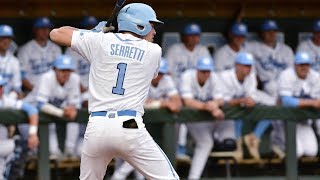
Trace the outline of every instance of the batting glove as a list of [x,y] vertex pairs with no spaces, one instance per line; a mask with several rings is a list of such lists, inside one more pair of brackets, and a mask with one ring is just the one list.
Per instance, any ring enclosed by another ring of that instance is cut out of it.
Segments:
[[100,22],[99,22],[97,26],[96,26],[92,29],[91,30],[91,31],[96,32],[101,32],[101,31],[105,33],[108,32],[113,31],[115,29],[114,26],[110,25],[112,26],[106,27],[107,21],[102,21]]

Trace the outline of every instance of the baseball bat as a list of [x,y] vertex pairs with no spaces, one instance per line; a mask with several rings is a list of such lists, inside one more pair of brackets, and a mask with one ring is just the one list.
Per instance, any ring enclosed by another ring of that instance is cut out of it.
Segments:
[[108,27],[111,25],[114,19],[115,18],[116,18],[121,8],[125,1],[126,0],[117,0],[116,4],[111,15],[108,20],[105,26]]

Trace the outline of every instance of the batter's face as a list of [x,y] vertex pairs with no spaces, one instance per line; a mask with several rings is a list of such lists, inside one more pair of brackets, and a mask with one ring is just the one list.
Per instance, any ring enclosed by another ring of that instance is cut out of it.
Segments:
[[35,39],[42,41],[47,41],[49,38],[50,28],[36,28],[34,29]]
[[152,27],[151,31],[145,36],[142,38],[149,42],[153,42],[154,41],[154,37],[156,34],[156,32],[154,28],[154,23],[150,23]]
[[310,65],[308,64],[296,64],[295,67],[296,72],[297,76],[301,79],[306,79],[308,74],[310,70]]
[[269,30],[271,31],[266,31],[262,33],[262,37],[264,42],[267,44],[271,44],[276,42],[276,35],[277,31],[273,30]]
[[70,70],[63,70],[55,69],[57,81],[62,85],[64,85],[69,79],[72,71]]
[[9,49],[11,41],[12,41],[10,37],[0,37],[0,52],[4,52],[8,49]]
[[201,86],[203,86],[208,79],[209,79],[211,72],[212,71],[206,71],[198,70],[197,73],[198,81]]

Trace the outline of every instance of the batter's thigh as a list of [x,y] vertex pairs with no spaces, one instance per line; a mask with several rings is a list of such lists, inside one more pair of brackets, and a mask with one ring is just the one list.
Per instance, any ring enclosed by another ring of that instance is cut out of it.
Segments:
[[123,149],[122,158],[128,162],[134,167],[148,179],[167,179],[165,180],[174,179],[179,179],[179,177],[172,166],[170,161],[162,150],[156,143],[148,132],[144,127],[140,129],[123,129],[122,132],[128,137],[127,141],[130,146],[127,151]]

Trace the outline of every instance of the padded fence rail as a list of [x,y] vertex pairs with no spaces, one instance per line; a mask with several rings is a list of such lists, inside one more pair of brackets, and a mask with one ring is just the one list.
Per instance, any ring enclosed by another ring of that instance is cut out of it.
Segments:
[[[280,107],[256,106],[256,107],[249,109],[241,107],[223,107],[227,119],[242,119],[247,122],[249,121],[254,122],[263,119],[267,119],[276,120],[280,119],[286,122],[286,170],[286,175],[285,179],[292,180],[296,180],[299,178],[297,168],[298,170],[298,162],[296,156],[296,143],[295,139],[296,135],[296,123],[308,119],[320,119],[320,111],[313,109],[300,109]],[[159,123],[163,124],[162,141],[162,148],[167,154],[172,163],[175,164],[175,138],[171,138],[175,136],[175,123],[182,122],[193,122],[206,121],[213,118],[208,112],[197,111],[190,109],[182,109],[182,111],[176,114],[172,114],[168,110],[163,109],[159,110],[146,110],[144,117],[145,124],[152,123]],[[40,144],[38,158],[38,180],[50,180],[49,152],[48,135],[48,123],[60,120],[56,118],[42,113],[40,115],[39,135],[40,139]],[[0,123],[7,124],[15,124],[27,122],[27,116],[22,111],[8,110],[0,110]],[[79,111],[76,121],[80,123],[86,123],[88,119],[88,111],[83,109]]]

